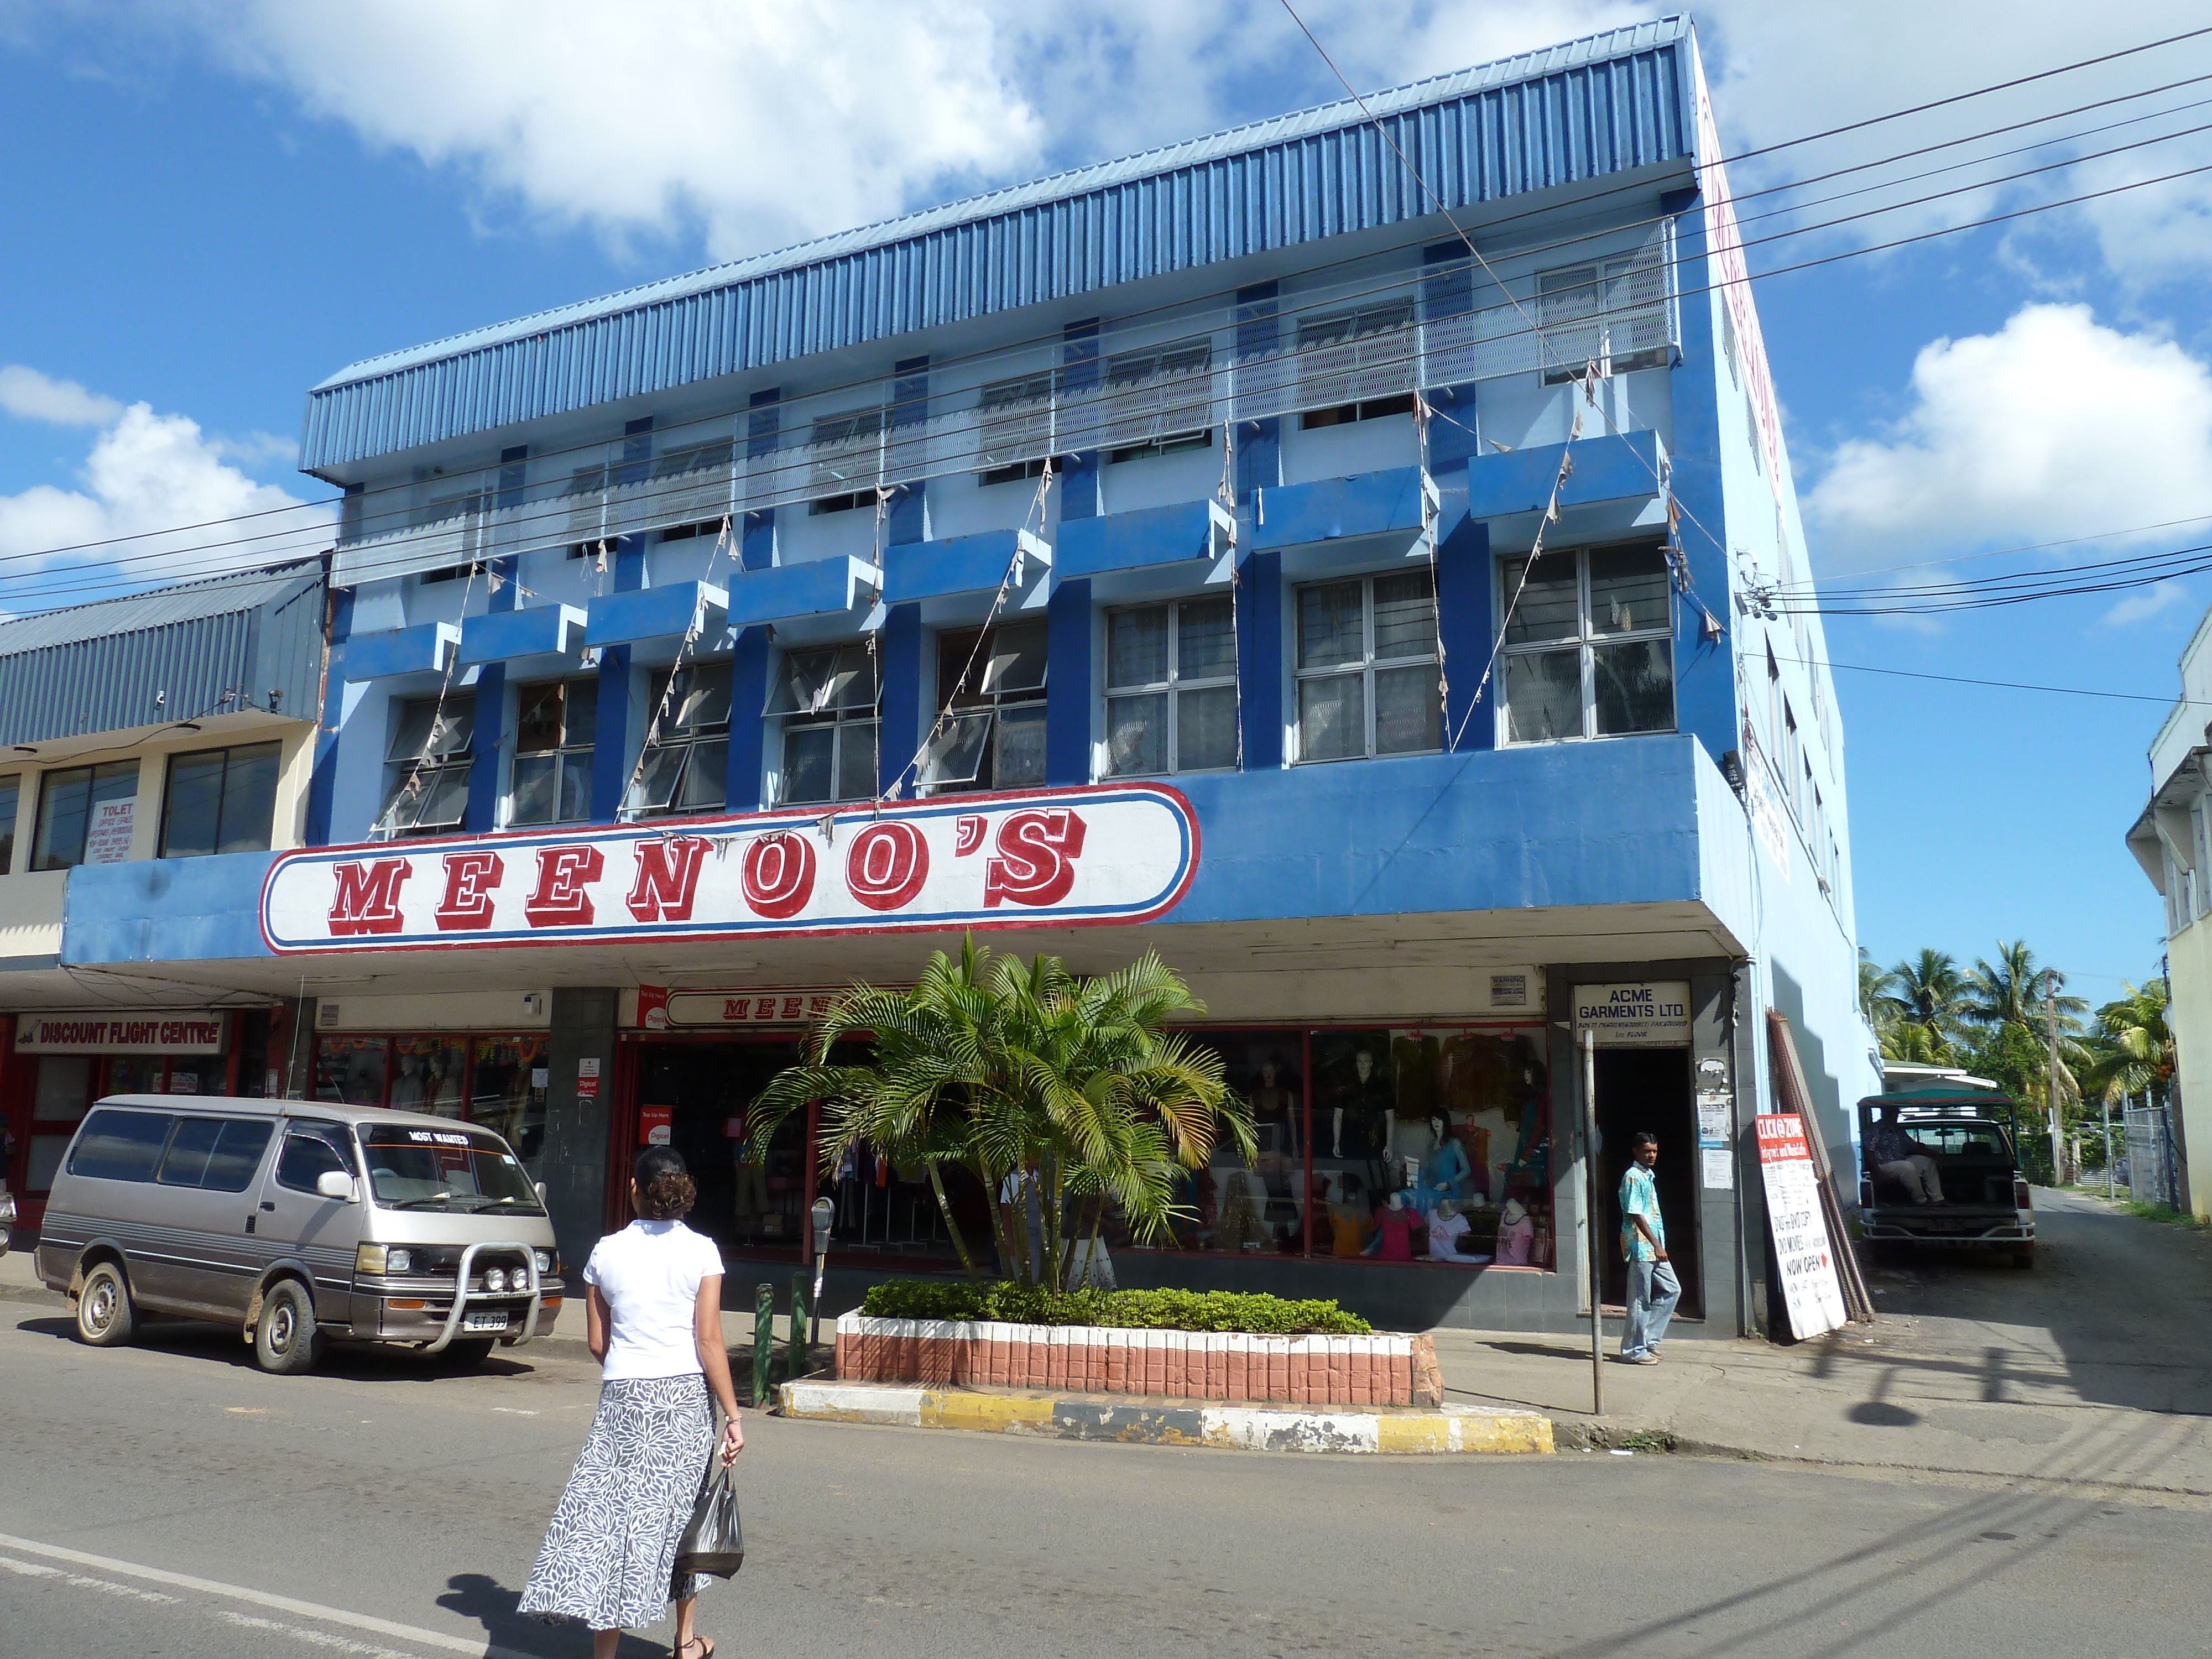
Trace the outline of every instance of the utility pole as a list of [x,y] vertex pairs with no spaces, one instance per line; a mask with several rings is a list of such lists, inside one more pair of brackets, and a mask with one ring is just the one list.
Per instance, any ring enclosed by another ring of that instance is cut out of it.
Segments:
[[1594,1416],[1604,1416],[1601,1298],[1602,1276],[1599,1222],[1601,1187],[1597,1163],[1595,1097],[1595,1029],[1587,1025],[1579,1032],[1582,1065],[1583,1138],[1585,1170],[1584,1206],[1589,1218],[1586,1231],[1591,1325],[1590,1358]]
[[2053,1164],[2053,1187],[2063,1184],[2063,1147],[2059,1104],[2059,1068],[2055,998],[2057,971],[2045,970],[2045,997],[2049,1060],[2048,1091],[2048,1124]]
[[2108,1092],[2101,1100],[2104,1157],[2107,1173],[2107,1192],[2108,1202],[2116,1197],[2115,1182],[2115,1163],[2112,1134],[2111,1103]]

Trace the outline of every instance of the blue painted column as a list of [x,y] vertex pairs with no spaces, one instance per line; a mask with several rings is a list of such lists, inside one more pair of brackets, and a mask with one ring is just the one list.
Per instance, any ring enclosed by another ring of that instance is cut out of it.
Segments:
[[1237,609],[1238,678],[1243,770],[1280,768],[1283,764],[1283,632],[1281,621],[1284,589],[1280,553],[1268,551],[1252,554],[1240,566]]
[[[1060,483],[1061,497],[1060,517],[1063,520],[1092,518],[1103,513],[1102,454],[1095,449],[1079,452],[1061,458]],[[1100,320],[1095,318],[1068,325],[1064,328],[1060,384],[1063,393],[1074,394],[1095,389],[1101,382]]]
[[[928,358],[925,356],[898,361],[895,365],[892,402],[890,412],[890,441],[895,444],[920,437],[913,429],[925,422],[928,413]],[[885,527],[887,544],[896,545],[927,539],[927,484],[919,479],[897,483],[889,506]]]
[[[1429,471],[1437,479],[1459,469],[1478,453],[1476,385],[1468,383],[1425,387],[1422,393],[1431,410],[1428,442]],[[1430,246],[1424,252],[1424,264],[1436,270],[1420,283],[1424,319],[1431,324],[1466,316],[1474,307],[1472,273],[1465,245],[1457,241]]]
[[[473,756],[463,828],[474,834],[495,830],[505,762],[505,665],[495,662],[479,666],[475,692],[475,717],[471,744]],[[498,580],[488,599],[489,612],[508,612],[519,608],[515,581],[519,558],[511,556],[489,561],[489,570]],[[506,495],[503,467],[501,496]]]
[[[1279,485],[1281,479],[1281,417],[1270,416],[1255,421],[1238,421],[1236,425],[1237,469],[1236,487],[1239,506],[1250,507],[1257,490]],[[1276,283],[1270,282],[1243,287],[1237,291],[1237,357],[1241,362],[1280,352],[1284,343]]]
[[[1712,307],[1717,297],[1705,292],[1711,278],[1700,196],[1686,190],[1662,198],[1662,210],[1677,215],[1675,285],[1686,297],[1680,304],[1681,361],[1669,373],[1674,426],[1670,488],[1684,509],[1678,531],[1693,586],[1706,606],[1724,620],[1730,616],[1726,520],[1717,409],[1722,368],[1713,337]],[[1675,647],[1678,730],[1698,736],[1714,761],[1740,744],[1738,706],[1732,659],[1726,640],[1705,640],[1702,615],[1686,598],[1678,598]]]
[[881,694],[878,788],[888,792],[897,783],[899,796],[912,797],[912,777],[902,775],[924,733],[922,695],[924,635],[919,602],[893,605],[882,629],[880,640]]
[[1078,785],[1091,781],[1092,656],[1093,632],[1090,582],[1086,577],[1058,581],[1048,600],[1046,775],[1049,785]]
[[1464,466],[1445,492],[1446,507],[1440,525],[1437,556],[1438,607],[1446,689],[1446,746],[1461,751],[1496,746],[1495,708],[1504,664],[1501,658],[1478,700],[1476,694],[1494,638],[1490,572],[1492,560],[1488,525],[1467,514]]
[[[744,453],[748,462],[774,454],[780,443],[781,387],[769,387],[750,395]],[[744,512],[740,527],[740,554],[742,568],[748,571],[769,568],[775,563],[775,508]]]
[[732,659],[732,680],[725,802],[729,811],[756,811],[762,804],[765,721],[761,714],[767,697],[769,665],[771,653],[770,630],[765,624],[744,628],[738,635]]
[[[331,592],[329,653],[323,703],[314,738],[314,750],[307,803],[304,843],[310,848],[331,843],[331,820],[345,682],[343,672],[346,641],[349,635],[355,598],[351,589],[339,588]],[[345,510],[358,510],[362,485],[347,486]]]
[[[590,818],[595,823],[617,822],[632,766],[631,646],[623,644],[602,647],[599,662]],[[637,591],[644,586],[644,551],[637,537],[623,537],[616,539],[611,550],[615,592]]]

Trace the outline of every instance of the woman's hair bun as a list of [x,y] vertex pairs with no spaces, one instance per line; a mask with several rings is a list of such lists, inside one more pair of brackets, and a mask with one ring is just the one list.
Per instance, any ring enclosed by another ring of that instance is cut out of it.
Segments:
[[634,1177],[637,1189],[637,1212],[643,1219],[663,1220],[680,1218],[692,1209],[697,1193],[683,1156],[671,1146],[653,1146],[642,1151],[634,1164]]

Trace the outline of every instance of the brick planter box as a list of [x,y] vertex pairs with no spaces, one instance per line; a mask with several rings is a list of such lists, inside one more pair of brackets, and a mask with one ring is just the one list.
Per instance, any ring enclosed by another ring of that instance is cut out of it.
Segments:
[[1442,1403],[1442,1381],[1430,1336],[1389,1334],[1358,1336],[1285,1336],[874,1318],[854,1313],[836,1322],[836,1376],[842,1381],[991,1386],[1241,1401],[1340,1406],[1437,1406]]

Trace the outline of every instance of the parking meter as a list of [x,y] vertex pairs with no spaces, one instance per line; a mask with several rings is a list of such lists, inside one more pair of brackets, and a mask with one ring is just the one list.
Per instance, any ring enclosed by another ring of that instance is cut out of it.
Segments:
[[811,1220],[816,1262],[812,1298],[813,1324],[819,1329],[819,1305],[836,1208],[830,1198],[823,1196],[817,1199],[811,1207]]

